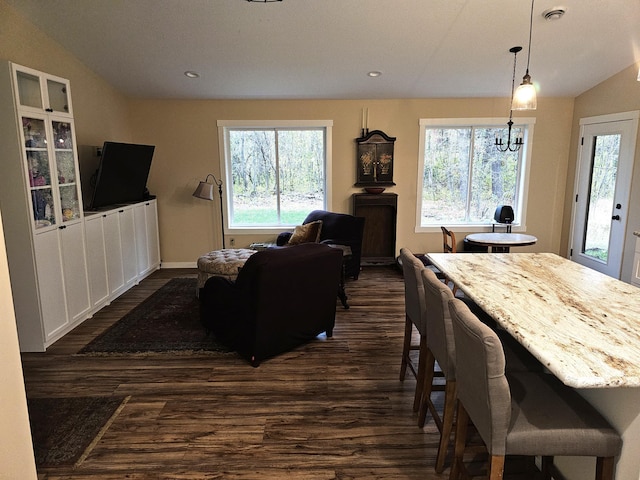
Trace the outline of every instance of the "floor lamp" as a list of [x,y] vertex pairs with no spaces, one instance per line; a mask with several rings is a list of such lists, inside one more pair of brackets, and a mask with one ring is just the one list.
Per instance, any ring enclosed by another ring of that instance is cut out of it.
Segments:
[[[217,179],[213,174],[208,174],[205,181],[200,181],[198,186],[193,194],[194,197],[212,201],[214,200],[214,196],[213,189],[214,185],[218,186],[220,202],[221,230],[222,236],[222,248],[226,250],[224,228],[224,222],[222,198],[222,181]],[[209,177],[213,179],[214,184],[208,182]]]

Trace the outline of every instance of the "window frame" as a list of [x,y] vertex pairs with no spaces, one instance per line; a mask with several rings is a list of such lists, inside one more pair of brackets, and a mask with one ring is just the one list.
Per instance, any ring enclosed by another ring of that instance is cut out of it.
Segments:
[[[424,172],[424,160],[426,127],[451,128],[467,127],[471,128],[486,127],[506,127],[509,118],[502,118],[489,117],[485,118],[419,118],[419,142],[417,171],[415,233],[425,233],[440,232],[441,223],[425,226],[421,226],[422,200],[422,195]],[[526,231],[526,213],[527,209],[532,146],[535,121],[535,117],[513,117],[514,127],[521,127],[524,132],[524,143],[522,147],[522,164],[519,168],[520,172],[516,194],[517,204],[513,206],[516,220],[513,224],[512,231],[517,232]],[[445,224],[450,230],[470,233],[490,231],[493,223],[481,223],[471,222],[468,223]]]
[[230,214],[232,201],[231,188],[225,187],[232,184],[232,179],[229,149],[229,129],[314,129],[323,128],[325,132],[325,158],[324,173],[325,209],[331,210],[332,204],[332,134],[333,120],[217,120],[221,176],[223,183],[223,205],[225,234],[274,234],[293,229],[293,226],[284,225],[276,226],[232,226],[230,222]]

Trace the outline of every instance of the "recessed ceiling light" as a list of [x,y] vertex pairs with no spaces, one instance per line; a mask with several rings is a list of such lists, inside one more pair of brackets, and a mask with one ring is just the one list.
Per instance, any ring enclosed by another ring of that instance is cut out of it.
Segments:
[[186,76],[189,78],[196,79],[194,78],[199,78],[200,76],[197,72],[193,71],[185,71],[184,74]]
[[371,71],[366,75],[373,78],[378,77],[382,75],[382,72],[378,71]]
[[561,18],[566,12],[566,8],[564,7],[555,7],[548,9],[543,12],[542,15],[546,20],[557,20]]

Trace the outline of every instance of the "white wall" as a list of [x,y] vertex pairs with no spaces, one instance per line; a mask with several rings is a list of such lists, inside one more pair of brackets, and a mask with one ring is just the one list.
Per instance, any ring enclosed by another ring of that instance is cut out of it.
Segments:
[[13,305],[4,237],[0,211],[0,383],[2,389],[0,395],[0,479],[7,480],[29,480],[37,478],[26,401],[26,396],[19,349],[16,324]]

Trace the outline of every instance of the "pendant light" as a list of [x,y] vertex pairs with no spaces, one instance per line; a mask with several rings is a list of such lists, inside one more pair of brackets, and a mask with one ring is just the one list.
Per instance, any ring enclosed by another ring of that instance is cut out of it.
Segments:
[[[510,111],[508,124],[508,135],[505,143],[496,133],[495,145],[499,152],[508,152],[506,151],[514,152],[520,149],[524,142],[523,138],[519,135],[514,135],[512,139],[513,119],[512,121],[513,107]],[[515,78],[515,74],[517,62],[517,54],[522,50],[522,46],[514,46],[508,51],[514,54],[514,56],[511,96],[513,105]]]
[[532,28],[532,24],[534,5],[535,0],[532,0],[531,5],[530,23],[529,42],[526,72],[521,83],[516,90],[513,96],[512,105],[512,110],[535,110],[537,107],[537,102],[535,86],[531,82],[531,77],[529,74],[529,68],[531,48]]

